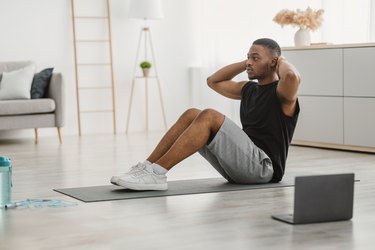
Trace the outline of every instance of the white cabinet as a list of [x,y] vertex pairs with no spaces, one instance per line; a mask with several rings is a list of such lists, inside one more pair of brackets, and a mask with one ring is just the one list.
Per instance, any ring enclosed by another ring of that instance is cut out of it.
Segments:
[[283,54],[289,62],[295,65],[301,75],[301,82],[299,96],[301,112],[293,140],[296,144],[338,148],[371,152],[375,152],[375,65],[373,61],[375,57],[375,44],[364,44],[360,45],[337,45],[329,46],[283,49]]
[[344,143],[350,145],[360,146],[375,147],[375,107],[375,98],[344,98],[344,125]]
[[294,140],[298,140],[318,142],[341,144],[344,142],[343,135],[343,97],[320,97],[300,96],[299,100],[301,111],[294,136]]
[[374,64],[375,56],[375,50],[374,46],[369,48],[362,48],[344,49],[344,96],[370,97],[375,97],[375,62]]
[[283,55],[299,70],[301,77],[301,83],[299,91],[299,95],[338,96],[343,96],[343,64],[342,66],[343,54],[342,49],[327,49],[325,50],[309,50],[287,51],[283,52]]

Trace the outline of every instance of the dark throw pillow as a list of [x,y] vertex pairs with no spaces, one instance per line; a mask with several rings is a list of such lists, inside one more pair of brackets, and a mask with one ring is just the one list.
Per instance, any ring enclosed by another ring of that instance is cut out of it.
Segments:
[[49,86],[50,81],[52,76],[53,68],[47,68],[35,74],[32,82],[31,91],[31,99],[43,98],[46,94]]

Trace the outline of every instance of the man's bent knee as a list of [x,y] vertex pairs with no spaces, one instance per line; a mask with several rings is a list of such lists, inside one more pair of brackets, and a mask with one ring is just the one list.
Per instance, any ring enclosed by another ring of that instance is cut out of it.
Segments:
[[224,121],[224,118],[225,116],[219,112],[213,109],[206,109],[199,113],[198,119],[201,119],[209,123],[212,129],[215,131],[219,130],[219,129]]
[[181,115],[181,118],[189,120],[189,121],[193,121],[201,112],[201,110],[195,108],[191,108],[187,110]]
[[213,120],[224,118],[224,115],[217,111],[213,109],[203,109],[205,110],[201,111],[199,115],[202,116],[203,116],[209,119],[215,119]]

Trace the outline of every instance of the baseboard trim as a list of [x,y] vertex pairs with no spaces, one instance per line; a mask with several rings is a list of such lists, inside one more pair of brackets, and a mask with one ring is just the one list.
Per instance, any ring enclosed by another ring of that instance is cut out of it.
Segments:
[[332,149],[348,151],[360,152],[371,153],[375,153],[375,147],[367,147],[350,145],[338,144],[327,143],[317,142],[298,140],[293,140],[290,145],[300,146],[304,146],[320,148]]

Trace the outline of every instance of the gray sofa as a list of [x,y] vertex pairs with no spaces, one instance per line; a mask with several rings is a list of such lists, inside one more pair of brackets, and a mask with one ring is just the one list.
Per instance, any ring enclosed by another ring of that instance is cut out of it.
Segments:
[[[38,143],[38,128],[53,127],[57,127],[59,142],[62,143],[61,133],[61,129],[64,125],[64,85],[61,73],[53,73],[48,90],[46,94],[46,98],[34,99],[8,100],[0,100],[0,130],[21,129],[34,128],[35,132],[35,143]],[[4,72],[8,72],[22,68],[31,63],[28,61],[19,61],[15,62],[0,62],[0,75]]]

